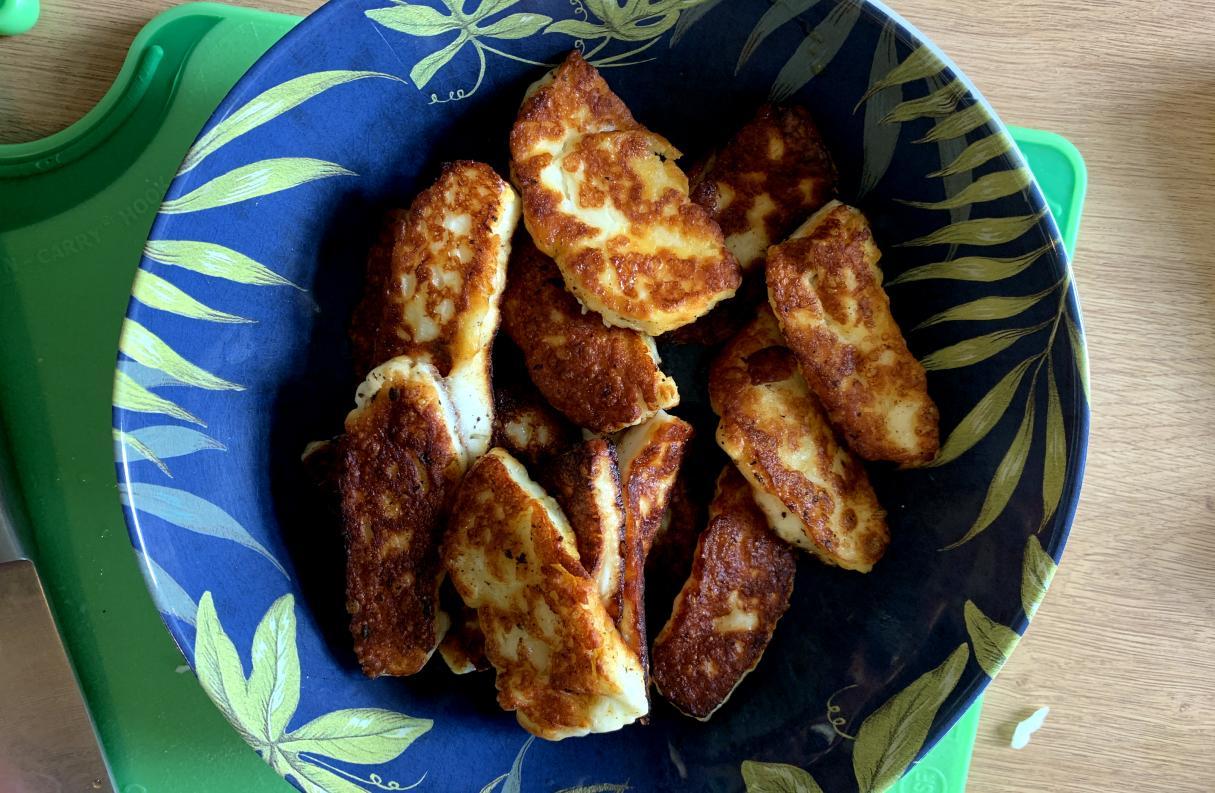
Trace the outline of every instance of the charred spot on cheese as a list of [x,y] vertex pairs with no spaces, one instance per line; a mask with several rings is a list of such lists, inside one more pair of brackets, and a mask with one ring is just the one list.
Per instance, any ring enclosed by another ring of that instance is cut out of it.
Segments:
[[599,432],[612,432],[643,422],[661,409],[677,405],[679,396],[674,381],[662,372],[654,340],[635,330],[606,326],[598,315],[585,311],[562,286],[561,276],[552,260],[523,239],[515,245],[503,306],[503,328],[523,352],[529,375],[549,403],[577,425]]
[[669,142],[640,125],[595,69],[574,51],[547,81],[533,88],[523,102],[510,137],[512,175],[522,194],[524,221],[540,249],[555,259],[567,286],[583,305],[601,315],[607,323],[656,335],[690,323],[736,292],[740,282],[738,266],[706,209],[690,201],[687,178],[673,162],[681,155]]
[[776,371],[788,371],[788,377],[772,380],[773,366],[760,367],[764,376],[756,378],[748,361],[758,353],[775,358],[765,350],[782,347],[784,341],[772,311],[764,306],[754,321],[724,348],[711,367],[709,383],[710,401],[720,418],[716,441],[752,485],[755,499],[778,536],[831,564],[866,573],[883,554],[890,540],[884,514],[862,465],[838,439],[819,403],[796,368],[781,365]]
[[347,601],[356,656],[367,676],[412,674],[420,670],[435,649],[447,626],[438,601],[442,571],[438,552],[442,524],[468,458],[459,438],[454,407],[434,366],[398,357],[374,369],[357,391],[355,409],[347,416],[338,469],[338,485],[347,555],[346,575]]
[[601,601],[596,583],[580,562],[573,531],[558,505],[530,478],[522,465],[502,449],[494,448],[472,466],[460,488],[443,545],[443,562],[455,587],[466,604],[476,609],[485,640],[485,653],[497,672],[498,702],[504,709],[514,711],[520,724],[535,735],[550,740],[618,729],[645,715],[648,709],[645,680],[638,656],[623,641]]
[[657,690],[681,712],[706,721],[728,698],[745,676],[757,666],[778,622],[787,609],[794,582],[796,568],[795,551],[770,531],[764,516],[753,500],[750,486],[732,465],[727,467],[718,478],[716,494],[710,506],[708,526],[697,541],[692,570],[677,597],[670,618],[655,639],[653,651],[653,679]]
[[862,458],[913,464],[931,462],[939,447],[939,414],[928,392],[926,372],[910,351],[893,317],[877,263],[881,257],[864,216],[858,210],[833,201],[798,229],[789,240],[770,249],[768,268],[769,300],[789,346],[796,355],[805,379],[853,450]]

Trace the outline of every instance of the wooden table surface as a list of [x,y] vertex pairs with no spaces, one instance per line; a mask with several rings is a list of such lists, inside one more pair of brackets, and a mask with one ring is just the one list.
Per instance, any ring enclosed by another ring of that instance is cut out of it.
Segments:
[[[901,13],[948,51],[1010,123],[1059,131],[1076,143],[1090,166],[1090,188],[1075,264],[1092,360],[1093,422],[1086,483],[1065,560],[1031,630],[988,694],[971,779],[971,791],[1215,792],[1215,494],[1210,487],[1215,466],[1215,135],[1215,9],[1208,0],[892,0]],[[133,35],[151,16],[172,4],[162,0],[43,0],[43,20],[27,36],[0,40],[0,143],[30,140],[64,128],[94,104],[112,81]],[[1052,708],[1045,726],[1022,752],[1007,748],[1010,726],[1042,704]],[[258,0],[262,8],[305,14],[317,5],[313,0]]]

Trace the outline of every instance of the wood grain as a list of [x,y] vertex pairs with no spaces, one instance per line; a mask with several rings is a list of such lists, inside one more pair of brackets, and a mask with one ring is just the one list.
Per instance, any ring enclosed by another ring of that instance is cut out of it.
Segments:
[[[988,695],[969,788],[973,791],[1139,791],[1143,793],[1215,790],[1215,499],[1210,486],[1215,463],[1215,258],[1210,240],[1215,217],[1215,58],[1210,57],[1215,21],[1208,0],[1003,0],[895,0],[899,11],[952,55],[1009,122],[1059,131],[1074,140],[1088,161],[1092,181],[1075,265],[1092,358],[1094,416],[1087,479],[1072,538],[1058,576],[1031,630]],[[165,0],[95,0],[87,4],[44,0],[43,20],[28,36],[0,41],[0,143],[31,139],[62,128],[85,112],[107,89],[135,32],[148,18],[169,5]],[[1043,703],[1053,709],[1044,727],[1022,752],[1007,748],[1010,726]],[[261,7],[303,14],[316,5],[306,0],[262,0]]]

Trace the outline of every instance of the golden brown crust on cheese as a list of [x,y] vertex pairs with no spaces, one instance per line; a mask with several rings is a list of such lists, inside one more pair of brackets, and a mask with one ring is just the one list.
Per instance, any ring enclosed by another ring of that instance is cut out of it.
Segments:
[[769,530],[764,514],[755,506],[749,485],[731,464],[718,477],[718,491],[710,507],[709,523],[696,545],[693,569],[679,594],[671,616],[655,640],[653,651],[653,680],[660,693],[685,714],[705,721],[723,704],[744,676],[757,665],[780,619],[787,610],[794,583],[796,568],[795,551]]
[[516,711],[520,724],[534,734],[550,740],[618,728],[646,712],[644,681],[636,657],[624,644],[599,599],[593,580],[579,561],[570,528],[560,510],[505,451],[495,448],[473,465],[460,488],[443,545],[443,561],[464,603],[476,608],[485,639],[485,652],[497,671],[498,702],[504,709]]
[[718,442],[753,486],[757,502],[778,535],[830,563],[866,573],[883,554],[890,538],[884,514],[864,469],[837,438],[819,404],[807,386],[769,308],[764,305],[753,322],[725,347],[711,368],[709,386],[711,403],[721,419],[717,431]]
[[658,410],[678,403],[678,392],[673,381],[660,371],[652,343],[636,330],[606,327],[597,314],[584,312],[577,300],[564,289],[561,276],[554,263],[527,241],[519,240],[514,249],[502,308],[504,329],[524,353],[529,375],[549,403],[576,424],[598,432],[611,432],[642,422]]
[[676,595],[683,583],[690,575],[697,539],[707,521],[705,500],[694,497],[689,485],[687,468],[683,468],[676,479],[667,509],[646,560],[646,575],[647,621],[651,623],[665,623]]
[[892,315],[877,263],[880,256],[865,218],[855,209],[836,203],[827,208],[793,238],[770,249],[767,269],[770,301],[789,345],[796,355],[807,382],[855,453],[864,458],[912,464],[932,461],[939,447],[938,410],[928,394],[926,372],[911,353]]
[[[590,438],[567,451],[546,467],[541,476],[542,483],[561,508],[571,526],[582,565],[593,576],[607,560],[605,556],[618,547],[623,535],[623,499],[615,449],[605,438]],[[596,489],[606,490],[603,498]]]
[[376,239],[368,255],[362,297],[351,318],[349,334],[356,375],[361,378],[369,371],[388,358],[379,358],[381,324],[385,308],[391,302],[390,277],[393,266],[393,251],[398,241],[404,237],[407,231],[410,211],[402,209],[395,209],[388,212],[381,223]]
[[[517,211],[512,189],[489,165],[472,161],[446,163],[437,181],[416,196],[403,221],[398,218],[392,230],[393,244],[388,274],[383,273],[382,244],[373,249],[368,274],[368,290],[356,318],[356,347],[373,349],[374,365],[400,355],[432,362],[444,377],[450,373],[453,363],[472,358],[489,343],[496,328],[496,303],[501,290],[500,255],[515,227],[509,216]],[[377,317],[372,345],[367,340],[372,316]],[[487,328],[481,319],[487,315],[492,321]]]
[[339,484],[347,557],[347,603],[356,653],[365,675],[410,675],[421,669],[441,638],[439,587],[442,575],[438,551],[442,522],[463,470],[464,456],[455,432],[449,405],[445,408],[437,374],[427,366],[389,363],[373,372],[382,374],[378,390],[347,417],[342,443]]
[[783,239],[805,218],[834,197],[836,185],[835,166],[810,115],[804,108],[764,105],[745,126],[702,167],[691,172],[692,200],[706,208],[726,236],[726,243],[745,273],[762,264],[767,248]]
[[538,466],[561,454],[575,444],[580,438],[577,428],[546,401],[529,377],[523,355],[513,343],[500,336],[495,345],[493,365],[493,377],[495,412],[491,445],[502,447],[530,467]]
[[466,606],[455,596],[456,604],[444,606],[451,620],[451,625],[441,641],[438,649],[441,656],[451,671],[456,674],[464,674],[488,670],[491,666],[484,652],[484,635],[481,629],[476,610]]
[[525,223],[540,249],[555,258],[568,287],[584,306],[602,315],[608,323],[657,335],[689,323],[735,292],[740,282],[737,263],[724,245],[724,236],[705,210],[689,200],[687,179],[672,161],[681,155],[668,141],[640,126],[595,70],[573,51],[552,78],[524,101],[511,133],[512,175],[522,194]]

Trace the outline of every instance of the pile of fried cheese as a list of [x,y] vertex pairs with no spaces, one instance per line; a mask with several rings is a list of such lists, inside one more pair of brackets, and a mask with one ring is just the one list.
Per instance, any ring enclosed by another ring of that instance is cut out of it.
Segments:
[[[499,704],[533,734],[551,740],[613,730],[648,717],[652,687],[682,713],[706,721],[758,663],[794,590],[797,548],[842,568],[867,572],[890,543],[886,519],[861,460],[928,463],[938,451],[938,415],[924,376],[891,315],[872,235],[862,213],[835,200],[835,168],[807,111],[766,105],[730,140],[686,174],[675,164],[681,152],[639,122],[577,51],[527,90],[510,135],[510,184],[483,162],[450,162],[407,210],[393,212],[369,258],[365,290],[350,327],[355,363],[364,377],[340,437],[308,447],[305,462],[323,459],[339,503],[346,548],[346,592],[355,652],[365,675],[409,676],[421,670],[436,650],[455,674],[495,669]],[[661,370],[654,337],[717,347],[708,382],[719,445],[729,457],[703,519],[680,471],[693,427],[665,411],[679,404],[678,385]],[[651,645],[644,603],[647,563],[684,582]]]

